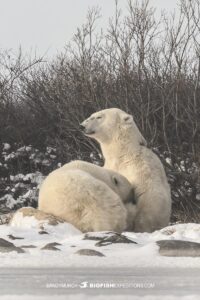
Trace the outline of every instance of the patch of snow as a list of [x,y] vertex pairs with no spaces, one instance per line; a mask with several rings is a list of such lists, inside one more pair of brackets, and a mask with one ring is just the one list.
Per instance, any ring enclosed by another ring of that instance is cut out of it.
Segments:
[[35,174],[34,173],[30,173],[25,175],[24,174],[23,181],[28,181],[28,180],[32,181],[32,177],[33,178]]
[[26,216],[24,217],[22,212],[17,212],[13,217],[10,223],[11,228],[12,227],[16,227],[22,229],[40,228],[41,223],[42,224],[45,231],[45,228],[48,232],[53,234],[53,235],[57,232],[58,235],[69,237],[82,234],[83,233],[69,223],[59,223],[58,225],[52,226],[48,224],[48,221],[41,220],[37,220],[34,216]]
[[18,227],[22,229],[38,228],[39,222],[33,217],[35,216],[27,217],[23,217],[23,213],[19,212],[17,212],[13,217],[10,223],[10,226],[13,227]]
[[168,157],[165,159],[168,164],[172,166],[172,162],[171,158]]
[[11,175],[10,178],[10,180],[14,182],[18,182],[24,180],[25,175],[21,174],[18,174],[14,176]]
[[3,143],[3,151],[7,151],[10,150],[11,147],[10,144],[6,143]]
[[32,191],[30,190],[28,191],[26,191],[28,192],[23,195],[18,198],[20,198],[21,197],[25,199],[31,197],[32,193]]
[[196,196],[196,200],[200,201],[200,194],[197,194]]
[[4,158],[5,161],[7,161],[16,157],[16,156],[14,152],[10,153],[9,155],[5,155]]
[[43,174],[41,173],[37,171],[37,172],[34,173],[32,178],[31,182],[36,184],[39,185],[42,183],[45,177],[46,176],[41,175]]
[[53,153],[56,152],[56,148],[51,147],[47,147],[46,150],[48,154],[51,154],[53,151]]
[[45,166],[50,166],[51,164],[51,163],[48,159],[44,159],[43,161],[42,159],[42,165]]
[[[19,295],[5,295],[1,296],[1,300],[56,300],[54,299],[61,300],[94,300],[92,299],[99,300],[124,300],[122,299],[131,300],[161,300],[159,299],[166,300],[180,300],[180,296],[168,295],[146,295],[138,296],[131,294],[131,295],[126,293],[126,294],[122,292],[116,295],[116,294],[111,292],[108,294],[97,295],[98,289],[95,295],[94,294],[90,295],[89,293],[76,293],[63,295],[57,294],[59,295],[53,294],[55,295],[31,295],[27,294]],[[181,300],[199,300],[199,295],[188,295],[186,296],[181,296]]]
[[28,152],[32,151],[32,146],[26,146],[25,148],[26,152]]
[[2,203],[4,200],[6,203],[6,207],[7,207],[11,209],[15,206],[16,202],[16,201],[12,196],[11,194],[7,194],[2,197],[1,198]]

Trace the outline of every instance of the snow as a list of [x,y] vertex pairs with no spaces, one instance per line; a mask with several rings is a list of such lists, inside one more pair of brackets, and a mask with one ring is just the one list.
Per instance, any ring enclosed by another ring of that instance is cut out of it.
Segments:
[[[162,294],[162,298],[160,295],[146,296],[137,296],[129,295],[120,294],[116,295],[95,295],[94,299],[94,295],[83,294],[79,293],[81,294],[63,295],[50,295],[46,296],[28,295],[9,295],[1,296],[1,300],[56,300],[54,299],[64,300],[68,299],[69,300],[91,300],[96,299],[94,300],[105,300],[109,299],[110,300],[121,300],[125,299],[128,300],[142,300],[140,299],[149,300],[161,300],[159,299],[166,300],[176,300],[180,299],[180,298],[179,296],[163,296]],[[189,296],[185,296],[181,297],[181,299],[184,300],[197,300],[199,299],[199,295],[193,295]]]
[[6,143],[3,143],[3,151],[11,150],[9,149],[11,148],[10,144]]
[[28,229],[38,227],[39,223],[34,217],[35,216],[27,217],[23,217],[23,214],[21,212],[17,212],[14,216],[10,225],[13,227],[18,227],[22,229],[25,228],[25,229],[28,228]]
[[14,153],[10,153],[12,154],[6,155],[4,156],[4,160],[7,161],[11,159],[15,158],[15,154]]
[[196,200],[200,201],[200,194],[197,194],[196,196]]
[[[137,233],[125,232],[124,235],[130,239],[135,241],[139,244],[126,244],[122,243],[114,244],[110,244],[102,247],[96,246],[97,240],[91,240],[83,239],[85,235],[73,226],[71,224],[61,223],[55,226],[51,226],[47,224],[43,224],[43,229],[49,234],[40,234],[41,229],[39,227],[41,224],[32,217],[23,217],[19,212],[10,225],[0,225],[0,237],[9,241],[8,235],[12,235],[17,237],[21,237],[25,239],[9,240],[18,247],[25,245],[33,245],[37,248],[25,248],[25,253],[18,253],[14,252],[6,253],[0,253],[0,263],[1,267],[61,267],[89,267],[93,268],[100,267],[167,267],[167,268],[176,267],[185,268],[189,267],[200,268],[200,258],[184,257],[163,257],[159,255],[156,241],[164,239],[178,239],[190,241],[200,242],[200,224],[181,224],[167,227],[161,230],[150,233]],[[81,256],[75,253],[80,249],[92,249],[103,253],[106,257],[88,256]],[[54,243],[54,242],[62,244],[55,247],[62,251],[40,250],[48,243]],[[103,237],[112,233],[99,232],[97,233],[89,233],[89,237]]]
[[168,164],[171,165],[172,165],[172,161],[171,158],[168,157],[165,159]]
[[[86,236],[72,225],[67,223],[60,223],[54,227],[44,222],[42,231],[49,234],[40,234],[41,230],[41,221],[37,221],[34,217],[23,217],[22,213],[18,212],[15,216],[10,225],[0,225],[0,238],[3,238],[13,243],[18,247],[30,245],[35,246],[35,248],[23,248],[25,253],[10,252],[8,253],[0,253],[0,257],[1,273],[7,286],[2,296],[0,290],[0,300],[7,300],[17,299],[24,300],[33,300],[56,299],[60,300],[69,299],[83,300],[90,299],[105,300],[105,299],[118,300],[122,299],[147,300],[176,300],[180,299],[179,293],[175,289],[182,289],[179,285],[188,282],[187,271],[191,270],[188,276],[196,276],[194,271],[200,269],[200,258],[196,257],[163,257],[159,255],[158,248],[156,241],[164,239],[178,239],[196,242],[200,242],[200,224],[192,224],[192,223],[169,226],[153,233],[142,233],[124,232],[123,234],[131,240],[135,241],[139,244],[129,243],[118,243],[100,247],[95,245],[100,238],[108,237],[114,233],[110,232],[96,232],[86,233],[90,240],[83,238]],[[105,282],[107,283],[112,282],[129,283],[135,283],[156,282],[155,288],[149,289],[142,288],[126,289],[117,290],[113,288],[108,289],[104,288],[74,290],[72,289],[53,288],[44,290],[44,283],[78,283],[87,281],[100,283]],[[193,290],[185,289],[181,295],[181,299],[186,300],[195,300],[199,299],[198,290],[198,276],[194,283],[192,278],[188,284]],[[103,253],[105,257],[91,256],[81,256],[75,253],[80,249],[92,249]],[[58,243],[55,247],[61,251],[42,250],[43,247],[50,243]],[[15,278],[15,271],[19,279],[15,287],[16,289],[14,296],[13,291],[8,289],[12,286],[12,278]],[[21,283],[27,275],[27,282],[32,281],[28,289],[21,289]],[[34,294],[35,282],[41,281],[41,291],[39,284],[37,294]],[[177,280],[177,283],[168,282],[170,272],[175,275],[172,280]],[[178,280],[177,274],[186,276]],[[168,285],[172,284],[172,288],[165,290]],[[17,239],[13,240],[7,235],[11,235]],[[154,272],[153,276],[150,270],[159,270]],[[179,268],[180,272],[174,273]],[[9,278],[10,271],[12,275]],[[30,293],[26,294],[28,290]]]
[[13,196],[9,194],[5,194],[0,200],[3,201],[7,202],[6,203],[6,207],[10,208],[11,210],[13,208],[16,203],[16,200],[12,197]]
[[[44,229],[48,230],[50,232],[54,231],[54,227],[48,225],[48,221],[44,222],[44,220],[39,221],[34,218],[36,217],[32,216],[26,216],[24,217],[22,212],[17,212],[12,219],[10,226],[14,228],[18,228],[22,230],[24,229],[28,229],[35,228],[37,233],[39,228],[42,223]],[[64,236],[65,234],[65,237],[69,237],[82,234],[79,230],[69,223],[60,223],[55,227],[58,234],[63,233]]]

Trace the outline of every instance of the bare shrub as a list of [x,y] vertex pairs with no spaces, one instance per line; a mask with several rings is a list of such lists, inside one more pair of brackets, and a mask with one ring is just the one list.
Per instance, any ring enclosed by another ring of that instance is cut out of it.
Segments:
[[[91,160],[89,156],[92,150],[98,155],[99,151],[98,145],[86,138],[79,132],[79,123],[92,112],[109,107],[118,107],[133,114],[137,124],[147,140],[150,147],[156,147],[160,156],[166,151],[168,157],[182,157],[191,159],[197,166],[200,152],[200,89],[199,85],[200,75],[200,5],[198,0],[191,1],[180,0],[176,13],[168,14],[163,12],[158,20],[155,16],[155,9],[151,7],[150,1],[146,0],[139,1],[127,0],[128,10],[122,13],[116,0],[115,16],[110,21],[106,31],[98,30],[97,26],[100,15],[100,8],[93,8],[89,10],[85,24],[77,30],[72,41],[67,45],[62,53],[49,63],[44,63],[42,59],[26,60],[21,53],[15,58],[8,51],[0,54],[0,63],[3,68],[0,74],[0,113],[1,139],[8,142],[14,142],[44,148],[48,145],[56,146],[59,159],[64,162],[76,158]],[[177,212],[182,196],[173,197],[174,207]],[[199,204],[194,195],[195,211],[199,212]],[[183,207],[187,206],[186,200]],[[173,183],[173,191],[176,184]]]

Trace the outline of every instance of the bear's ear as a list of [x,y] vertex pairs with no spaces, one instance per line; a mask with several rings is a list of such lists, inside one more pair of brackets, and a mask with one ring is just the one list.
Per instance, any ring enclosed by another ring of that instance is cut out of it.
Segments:
[[133,120],[133,116],[129,114],[125,114],[123,117],[123,123],[127,125],[132,124]]
[[115,186],[118,186],[119,184],[119,182],[115,175],[113,175],[112,178],[112,180]]

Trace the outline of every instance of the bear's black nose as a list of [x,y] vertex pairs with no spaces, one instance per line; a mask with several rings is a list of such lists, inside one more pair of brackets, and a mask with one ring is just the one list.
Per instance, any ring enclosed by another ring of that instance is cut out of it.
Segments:
[[81,131],[85,131],[85,126],[81,124],[80,123],[80,127]]

